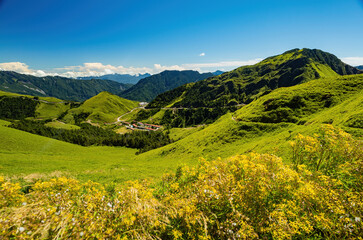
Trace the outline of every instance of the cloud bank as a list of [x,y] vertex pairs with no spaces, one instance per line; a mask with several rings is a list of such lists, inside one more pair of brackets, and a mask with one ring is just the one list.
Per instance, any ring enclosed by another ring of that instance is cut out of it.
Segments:
[[186,64],[165,66],[160,64],[155,64],[151,67],[132,67],[116,66],[100,63],[83,63],[82,65],[74,66],[67,66],[59,68],[55,68],[50,71],[31,69],[26,63],[16,62],[0,63],[0,70],[13,71],[20,73],[41,77],[49,75],[52,76],[61,76],[73,78],[89,76],[101,76],[107,74],[126,74],[135,75],[147,73],[154,74],[167,70],[195,70],[200,72],[204,72],[220,70],[227,71],[240,66],[255,64],[263,59],[252,59],[254,60],[240,61],[226,61],[210,63],[188,63]]
[[342,58],[342,61],[350,65],[355,66],[363,65],[363,57],[344,57],[346,58]]

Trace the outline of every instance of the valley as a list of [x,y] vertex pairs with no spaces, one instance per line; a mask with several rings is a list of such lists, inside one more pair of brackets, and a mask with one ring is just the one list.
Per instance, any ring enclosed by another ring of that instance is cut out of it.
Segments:
[[[147,163],[145,168],[149,168],[152,173],[158,169],[174,170],[182,164],[195,165],[200,157],[213,160],[219,157],[224,158],[253,151],[262,153],[271,152],[282,157],[288,164],[290,151],[289,143],[298,133],[311,134],[323,124],[332,123],[359,138],[363,135],[363,131],[361,126],[363,77],[358,70],[344,64],[333,55],[319,50],[295,49],[277,56],[271,57],[255,65],[244,67],[194,83],[189,83],[170,91],[161,94],[148,104],[128,100],[107,92],[102,92],[83,102],[76,102],[46,97],[35,97],[5,92],[0,92],[4,109],[11,108],[5,104],[5,100],[18,99],[23,107],[29,105],[28,115],[6,115],[5,119],[20,119],[9,125],[14,128],[85,146],[104,152],[107,148],[92,145],[114,146],[110,152],[117,152],[118,146],[126,146],[140,149],[137,155],[134,149],[122,148],[120,155],[127,152],[125,160],[136,164]],[[210,96],[202,99],[217,98],[209,101],[207,105],[194,102],[194,93],[199,91]],[[12,172],[5,171],[11,178],[33,173],[24,167]],[[19,158],[18,151],[11,152],[8,147],[4,156],[12,156],[14,160]],[[126,174],[121,178],[126,180],[135,179],[136,174]],[[288,83],[286,73],[292,73],[291,78],[300,80]],[[107,161],[108,154],[96,154],[95,156],[105,155],[100,162]],[[270,89],[271,85],[266,79],[274,83],[276,89]],[[159,178],[162,174],[151,174],[152,178]],[[31,152],[29,158],[34,159],[37,153]],[[19,162],[8,162],[10,168]],[[9,129],[18,135],[22,133],[14,129]],[[150,177],[142,173],[139,179]],[[18,108],[19,103],[9,103]]]
[[[363,117],[363,72],[342,62],[332,54],[313,49],[293,49],[282,54],[268,58],[254,65],[241,67],[229,72],[190,82],[162,92],[153,99],[146,94],[144,99],[129,97],[143,102],[128,99],[107,91],[102,91],[83,101],[75,101],[73,97],[61,99],[51,97],[24,95],[0,90],[0,183],[9,185],[21,200],[11,200],[11,196],[4,187],[0,190],[7,206],[18,206],[21,201],[34,201],[39,204],[42,194],[55,191],[62,195],[61,199],[78,199],[79,194],[92,204],[103,207],[94,214],[104,219],[112,219],[114,225],[116,216],[109,216],[102,201],[107,198],[109,208],[122,208],[129,204],[146,204],[152,210],[143,226],[148,228],[142,234],[157,230],[156,236],[170,236],[169,226],[198,236],[202,230],[201,225],[192,216],[208,218],[208,226],[214,228],[214,222],[224,223],[216,214],[239,221],[234,215],[241,211],[251,220],[247,220],[252,232],[240,232],[249,237],[264,236],[280,238],[280,233],[265,232],[258,227],[258,222],[264,220],[267,228],[274,228],[274,222],[267,219],[276,213],[274,200],[282,206],[285,201],[290,201],[286,215],[293,208],[301,214],[309,212],[309,219],[318,229],[320,222],[315,222],[315,213],[302,208],[305,201],[315,207],[312,196],[318,191],[319,212],[328,215],[331,222],[338,217],[335,213],[329,213],[325,204],[335,204],[352,212],[343,200],[352,196],[358,200],[361,192]],[[136,221],[142,212],[138,205],[124,211],[132,216],[122,218],[130,223],[120,223],[120,229],[142,224]],[[77,221],[84,221],[73,215],[85,206],[75,201],[68,208],[51,200],[43,203],[52,207],[61,206],[66,209],[64,214],[72,214]],[[148,86],[153,78],[160,82],[161,76],[178,75],[174,72],[167,72],[138,81]],[[337,188],[340,194],[333,196],[341,202],[331,202],[330,194],[321,189]],[[161,217],[170,220],[181,219],[189,224],[163,223],[158,222]],[[103,237],[108,235],[93,228],[91,235],[96,233]],[[265,204],[269,207],[268,213],[263,212],[259,206]],[[101,223],[93,217],[88,218],[108,228],[110,223]],[[225,236],[217,231],[212,231],[214,238]],[[357,237],[357,226],[350,234]],[[130,87],[130,96],[135,93],[135,88]],[[331,183],[323,182],[321,178],[331,179]],[[59,220],[45,220],[51,225]],[[116,234],[119,230],[110,227],[112,233]],[[218,208],[228,209],[228,215]],[[130,232],[131,239],[139,237]],[[335,232],[330,236],[342,236]],[[305,195],[304,191],[310,191],[310,195]],[[122,200],[124,196],[131,196],[126,200]],[[104,197],[99,202],[98,195]],[[31,211],[26,205],[22,208]],[[303,188],[315,186],[309,190]],[[257,217],[252,212],[260,213]],[[296,198],[292,198],[291,190]]]
[[212,0],[154,1],[56,1],[0,0],[0,240],[263,240],[363,240],[363,33],[359,27],[363,21],[363,0],[277,1],[265,0],[253,1],[243,0],[221,1]]

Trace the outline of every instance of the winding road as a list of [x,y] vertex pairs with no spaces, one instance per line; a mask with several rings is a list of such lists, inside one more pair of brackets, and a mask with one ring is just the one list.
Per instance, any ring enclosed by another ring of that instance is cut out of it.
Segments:
[[121,121],[120,119],[124,116],[132,112],[137,109],[144,109],[144,107],[138,107],[136,108],[135,108],[130,111],[125,113],[118,117],[116,122],[114,123],[117,123]]

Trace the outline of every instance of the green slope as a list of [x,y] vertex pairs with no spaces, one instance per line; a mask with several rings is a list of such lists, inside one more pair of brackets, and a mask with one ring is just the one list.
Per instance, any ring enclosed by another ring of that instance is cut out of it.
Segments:
[[40,178],[47,179],[52,177],[67,176],[75,178],[84,181],[92,180],[103,183],[120,182],[124,182],[128,180],[132,180],[150,178],[159,178],[164,172],[172,169],[173,163],[162,161],[158,163],[152,162],[148,160],[134,162],[136,149],[120,147],[84,147],[36,135],[3,126],[10,124],[0,119],[0,175],[15,179],[23,179],[26,181],[35,180]]
[[75,116],[80,114],[85,113],[87,117],[86,119],[101,123],[104,122],[115,122],[118,117],[123,114],[130,111],[132,109],[138,107],[138,102],[125,99],[112,94],[108,92],[102,92],[97,95],[89,99],[83,103],[80,107],[69,110],[67,114],[63,119],[67,122],[74,122]]
[[53,77],[49,76],[43,77],[37,77],[29,75],[20,74],[15,72],[4,71],[0,71],[0,90],[11,92],[36,96],[49,96],[67,100],[78,101],[83,101],[92,97],[103,91],[108,91],[115,94],[119,94],[130,87],[130,85],[108,80],[95,79],[89,80],[79,80],[61,77]]
[[[363,137],[363,75],[334,77],[318,79],[295,86],[278,89],[243,107],[234,113],[226,114],[213,124],[209,125],[170,145],[140,155],[135,159],[141,161],[149,160],[154,162],[163,161],[173,161],[175,169],[179,164],[195,164],[198,157],[204,157],[208,159],[223,158],[251,151],[264,152],[271,152],[281,156],[287,156],[290,148],[288,142],[295,135],[300,132],[310,134],[318,129],[322,123],[332,123],[359,137]],[[287,106],[291,110],[286,110]]]
[[140,80],[139,82],[130,88],[123,92],[121,96],[125,98],[140,101],[150,102],[152,100],[158,95],[167,91],[188,83],[195,82],[214,76],[212,73],[205,73],[201,74],[196,71],[191,71],[165,71]]
[[150,108],[157,108],[169,106],[174,107],[215,107],[228,106],[251,102],[251,101],[280,87],[286,87],[298,84],[314,79],[342,75],[362,73],[361,71],[342,62],[335,56],[320,50],[302,49],[293,49],[282,54],[268,58],[252,66],[245,66],[212,78],[179,87],[156,97],[148,106]]

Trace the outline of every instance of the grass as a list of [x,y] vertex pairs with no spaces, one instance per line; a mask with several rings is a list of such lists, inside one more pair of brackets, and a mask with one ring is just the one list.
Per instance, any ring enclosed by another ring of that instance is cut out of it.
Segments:
[[64,112],[70,109],[70,105],[68,103],[67,105],[62,102],[54,103],[48,103],[40,102],[40,104],[38,104],[36,111],[36,118],[39,119],[52,119],[56,118],[62,114]]
[[135,109],[134,111],[126,113],[121,119],[121,120],[126,121],[131,121],[136,119],[138,113],[141,109],[141,108],[139,109]]
[[[151,159],[155,162],[162,161],[173,161],[175,169],[178,165],[185,164],[196,164],[199,157],[203,157],[212,160],[218,157],[226,158],[238,154],[242,154],[253,151],[261,153],[271,152],[277,155],[283,157],[285,161],[289,161],[288,156],[291,150],[288,143],[297,133],[301,133],[309,135],[316,131],[323,123],[331,123],[336,126],[340,127],[359,138],[363,136],[363,128],[354,128],[347,126],[347,121],[353,116],[362,116],[363,108],[363,89],[362,91],[363,76],[345,76],[338,79],[330,78],[314,80],[294,87],[278,89],[243,107],[233,114],[228,113],[212,124],[198,131],[194,132],[182,139],[172,144],[139,155],[136,159],[141,160]],[[306,101],[307,109],[302,108],[296,112],[298,121],[297,123],[288,122],[284,123],[267,123],[255,122],[262,114],[266,114],[264,104],[272,99],[276,101],[288,99],[299,94],[304,95],[314,94],[329,95],[329,99],[333,100],[332,106],[324,108],[325,100],[318,101],[314,98],[307,102]],[[175,139],[183,135],[177,130],[170,130]]]
[[55,128],[59,128],[63,129],[72,130],[80,129],[80,127],[76,125],[68,124],[62,122],[56,121],[52,121],[54,122],[49,122],[44,125],[46,126]]
[[127,127],[122,126],[122,127],[117,128],[114,130],[116,133],[123,134],[132,132],[132,130],[125,128]]
[[158,178],[166,171],[173,169],[172,164],[164,161],[157,163],[147,160],[135,160],[136,149],[132,149],[121,147],[84,147],[44,137],[31,134],[7,127],[8,122],[0,120],[0,175],[14,179],[20,179],[39,178],[46,179],[56,175],[63,175],[73,177],[83,181],[92,180],[103,183],[118,182],[124,182],[128,180],[151,178],[151,179]]
[[85,112],[90,114],[87,119],[100,123],[106,122],[110,123],[111,122],[115,122],[118,117],[123,114],[126,113],[132,109],[138,107],[138,102],[125,99],[112,94],[107,92],[102,92],[97,95],[89,99],[83,103],[80,107],[72,109],[69,111],[65,118],[67,121],[71,123],[73,118],[72,115],[81,113]]
[[[0,121],[0,165],[0,175],[5,175],[9,177],[25,178],[36,175],[44,177],[60,173],[71,176],[84,181],[89,179],[100,182],[123,182],[127,180],[149,178],[159,178],[164,172],[173,171],[181,165],[196,165],[200,156],[212,161],[218,157],[225,159],[231,156],[251,152],[272,153],[282,157],[288,162],[291,149],[288,143],[298,132],[309,136],[316,131],[323,123],[331,123],[360,138],[363,136],[363,129],[358,126],[363,114],[363,76],[345,76],[337,79],[333,78],[317,79],[294,87],[278,89],[243,107],[234,113],[228,113],[212,124],[198,128],[176,129],[170,129],[171,138],[178,141],[166,146],[139,155],[135,155],[136,150],[124,148],[100,147],[82,147],[46,138],[33,135],[5,127],[8,122]],[[274,109],[269,109],[274,103],[278,106],[288,105],[295,95],[304,103],[299,108],[293,107],[287,119],[297,119],[297,122],[288,122],[279,123],[259,122],[262,116],[269,116]],[[355,124],[347,124],[352,118]]]
[[176,141],[180,140],[188,136],[193,133],[197,132],[204,128],[204,126],[197,126],[197,127],[179,128],[173,128],[168,131],[171,133],[169,133],[171,140],[172,138],[175,142]]

